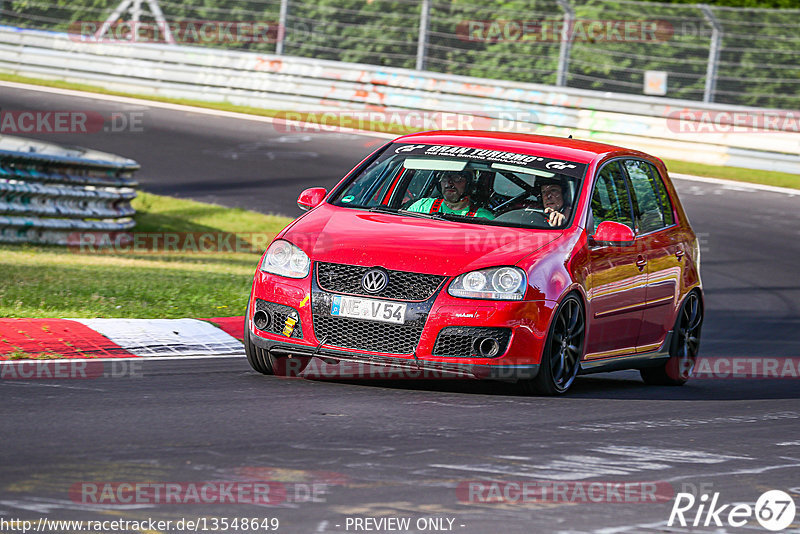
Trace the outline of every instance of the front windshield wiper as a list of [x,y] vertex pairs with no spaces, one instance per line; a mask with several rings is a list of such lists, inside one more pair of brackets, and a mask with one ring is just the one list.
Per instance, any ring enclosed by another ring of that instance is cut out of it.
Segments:
[[435,213],[436,218],[461,222],[466,222],[480,224],[492,224],[494,220],[483,217],[475,216],[477,217],[447,213]]
[[390,208],[389,206],[383,205],[377,205],[369,208],[369,211],[373,212],[377,212],[396,213],[399,211],[397,208]]
[[429,218],[433,218],[428,214],[417,212],[413,212],[397,208],[393,208],[383,205],[378,205],[369,208],[369,211],[373,212],[388,213],[398,215],[408,215],[416,217]]
[[492,220],[481,217],[470,217],[465,215],[461,215],[437,212],[433,213],[416,212],[398,208],[393,208],[383,205],[378,205],[369,208],[369,211],[374,212],[387,213],[401,215],[406,215],[421,218],[444,220],[482,224],[492,223]]

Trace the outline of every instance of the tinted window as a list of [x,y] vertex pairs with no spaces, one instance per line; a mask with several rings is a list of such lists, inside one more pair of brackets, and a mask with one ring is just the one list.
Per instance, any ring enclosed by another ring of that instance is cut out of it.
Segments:
[[640,160],[625,160],[624,164],[630,178],[634,200],[634,212],[636,220],[636,225],[638,233],[648,233],[672,224],[672,215],[671,204],[668,210],[664,210],[663,201],[669,203],[663,185],[654,166],[647,162]]
[[411,174],[411,177],[401,202],[401,207],[406,208],[420,198],[424,197],[432,188],[434,178],[432,171],[416,170],[417,171],[405,170],[404,172]]
[[660,176],[656,167],[648,163],[651,175],[652,175],[658,190],[665,225],[668,226],[674,224],[673,207],[665,186]]
[[625,177],[617,162],[613,162],[604,166],[601,170],[596,181],[591,202],[591,216],[590,221],[591,233],[595,232],[599,224],[604,221],[614,221],[632,227],[630,202],[625,182]]
[[349,188],[347,197],[343,202],[361,205],[375,205],[379,203],[388,187],[391,183],[391,178],[397,174],[401,167],[397,162],[393,162],[389,160],[373,162],[367,169],[363,175],[364,179],[357,181]]

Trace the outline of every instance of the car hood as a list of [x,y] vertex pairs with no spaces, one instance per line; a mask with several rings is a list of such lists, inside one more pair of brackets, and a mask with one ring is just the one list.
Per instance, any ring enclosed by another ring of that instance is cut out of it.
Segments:
[[512,265],[558,238],[563,232],[550,230],[536,230],[483,225],[396,215],[335,206],[323,204],[302,217],[287,229],[281,237],[300,247],[315,261],[367,266],[382,266],[388,269],[453,276],[469,270],[501,265]]

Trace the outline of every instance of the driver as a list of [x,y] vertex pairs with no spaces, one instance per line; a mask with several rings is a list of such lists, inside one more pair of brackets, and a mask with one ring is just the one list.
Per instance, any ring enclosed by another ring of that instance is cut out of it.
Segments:
[[540,187],[541,199],[547,221],[550,226],[560,226],[569,218],[571,211],[565,200],[565,194],[566,186],[559,180],[553,180],[545,179],[540,182]]
[[469,168],[461,171],[446,171],[440,176],[439,184],[443,198],[424,198],[417,201],[407,208],[408,211],[426,213],[440,213],[461,215],[471,217],[481,217],[489,219],[494,219],[493,215],[489,210],[475,206],[470,199],[469,192],[475,180],[475,172]]

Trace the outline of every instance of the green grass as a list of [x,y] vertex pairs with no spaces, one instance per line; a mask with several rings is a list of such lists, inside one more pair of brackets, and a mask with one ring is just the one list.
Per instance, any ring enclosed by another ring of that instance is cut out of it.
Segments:
[[706,177],[722,178],[737,181],[761,184],[780,187],[800,189],[800,175],[770,171],[764,171],[734,167],[722,167],[675,160],[664,160],[670,173],[680,173]]
[[[163,102],[263,116],[274,117],[285,113],[285,111],[233,105],[228,103],[209,102],[189,99],[179,99],[150,95],[134,94],[109,90],[96,86],[56,80],[47,80],[25,77],[0,72],[0,80],[106,94],[138,98],[147,100]],[[770,171],[761,171],[735,167],[706,165],[676,160],[665,160],[668,169],[672,172],[719,178],[784,187],[800,189],[800,175]],[[374,122],[360,124],[365,129],[400,135],[419,131],[419,129],[405,128],[399,125]],[[315,117],[305,115],[312,122]],[[346,118],[343,125],[349,125]]]
[[149,248],[128,252],[89,252],[54,246],[0,245],[0,317],[97,317],[164,318],[232,316],[243,314],[254,271],[263,247],[291,219],[190,201],[141,193],[133,204],[137,210],[135,232],[244,233],[244,241],[254,242],[254,250],[241,252],[164,252]]
[[181,232],[201,232],[209,230],[238,233],[263,232],[277,232],[293,219],[274,215],[266,215],[240,208],[229,208],[217,205],[151,194],[139,191],[132,204],[137,213],[135,219],[137,224],[134,231],[141,232],[174,231]]
[[57,353],[51,350],[47,350],[39,353],[28,353],[18,347],[14,347],[14,350],[9,353],[2,355],[1,359],[6,358],[9,360],[22,360],[35,359],[39,360],[60,359],[64,357],[63,354]]

